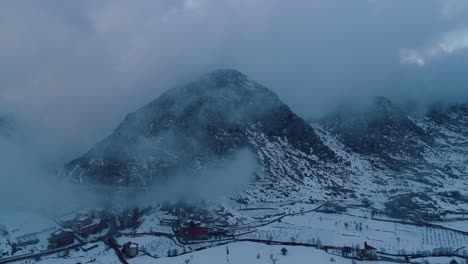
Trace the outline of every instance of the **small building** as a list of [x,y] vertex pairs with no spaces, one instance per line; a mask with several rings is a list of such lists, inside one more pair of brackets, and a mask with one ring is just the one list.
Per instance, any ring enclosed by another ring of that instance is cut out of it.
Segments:
[[207,227],[195,226],[189,226],[182,229],[182,235],[186,238],[184,239],[188,241],[199,240],[208,240],[209,238],[209,230]]
[[365,242],[364,245],[364,249],[361,249],[359,253],[359,255],[361,258],[372,259],[376,259],[377,257],[377,249],[367,244],[367,242]]
[[74,243],[74,238],[75,240],[74,234],[72,230],[62,230],[60,229],[51,234],[52,235],[48,238],[49,244],[48,248],[51,249],[63,247]]
[[128,258],[132,258],[137,256],[138,252],[138,248],[139,248],[137,243],[133,243],[129,241],[123,247],[123,252]]
[[347,210],[347,208],[340,203],[338,202],[327,201],[321,208],[320,208],[316,211],[320,212],[327,213],[339,213],[346,212]]
[[349,247],[346,246],[342,248],[342,256],[345,256],[346,257],[352,254],[352,249],[353,248]]
[[216,229],[214,230],[210,230],[209,233],[209,237],[216,239],[221,239],[228,236],[228,231],[220,229]]
[[92,234],[96,233],[99,229],[99,222],[95,221],[94,221],[89,224],[90,225],[83,226],[76,230],[78,232],[82,235],[87,236],[91,234]]
[[138,223],[138,216],[133,213],[129,211],[125,211],[127,212],[124,212],[118,217],[119,221],[119,227],[120,229],[124,229],[132,227],[135,227]]
[[84,216],[76,218],[73,222],[72,227],[73,230],[78,231],[82,229],[84,227],[89,225],[93,223],[93,221],[90,217]]
[[13,246],[18,247],[22,247],[39,243],[39,239],[35,236],[31,234],[32,235],[27,235],[16,238],[17,239],[13,242]]

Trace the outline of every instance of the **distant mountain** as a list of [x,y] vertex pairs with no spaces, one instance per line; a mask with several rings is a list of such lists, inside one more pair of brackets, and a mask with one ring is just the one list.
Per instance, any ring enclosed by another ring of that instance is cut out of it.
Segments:
[[456,133],[460,133],[468,137],[468,104],[455,104],[453,105],[445,106],[437,105],[433,107],[429,110],[427,115],[430,121],[432,121],[435,125],[439,126]]
[[434,143],[434,138],[415,123],[412,118],[400,108],[392,103],[389,99],[382,97],[375,97],[369,103],[362,106],[342,106],[332,114],[323,119],[321,123],[325,129],[337,137],[350,151],[367,156],[373,160],[376,164],[385,167],[390,167],[395,170],[402,170],[414,165],[415,162],[423,162],[425,147]]
[[319,131],[323,141],[349,165],[352,175],[357,175],[358,179],[352,179],[352,183],[359,187],[357,195],[363,197],[386,197],[383,206],[392,216],[418,216],[425,219],[438,218],[443,210],[457,210],[461,208],[468,209],[465,203],[468,199],[468,108],[466,104],[446,107],[433,107],[425,117],[412,117],[385,97],[375,97],[369,104],[346,106],[342,107],[316,124],[311,124]]

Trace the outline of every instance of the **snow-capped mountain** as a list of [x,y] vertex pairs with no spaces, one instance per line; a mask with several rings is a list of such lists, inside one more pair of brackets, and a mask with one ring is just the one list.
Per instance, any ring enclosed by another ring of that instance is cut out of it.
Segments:
[[323,127],[332,134],[351,151],[369,157],[375,165],[384,168],[390,168],[397,170],[411,169],[417,163],[423,162],[424,152],[424,148],[433,144],[434,138],[415,123],[403,110],[391,103],[389,99],[382,97],[376,97],[368,104],[357,108],[347,107],[341,107],[338,111],[322,120]]
[[[231,70],[217,70],[187,85],[172,89],[134,113],[128,115],[112,134],[98,144],[82,157],[70,162],[67,166],[72,177],[80,182],[108,184],[122,186],[145,186],[155,183],[162,183],[173,174],[184,173],[188,177],[194,177],[200,170],[240,149],[247,148],[256,153],[261,166],[257,173],[255,192],[250,192],[249,198],[264,198],[261,193],[271,189],[268,196],[284,197],[293,192],[301,190],[303,185],[311,185],[314,189],[319,186],[314,181],[325,182],[329,180],[325,169],[333,160],[335,155],[320,139],[311,126],[295,114],[271,91],[237,71]],[[275,194],[275,190],[283,194]]]
[[424,218],[438,218],[443,210],[455,210],[466,207],[468,188],[466,180],[468,169],[468,148],[466,143],[468,128],[467,105],[457,105],[447,108],[434,108],[424,117],[412,117],[386,98],[377,97],[369,104],[357,110],[344,107],[323,119],[319,124],[314,124],[321,132],[324,142],[350,164],[351,174],[358,176],[351,181],[358,186],[357,191],[363,197],[369,196],[373,201],[382,201],[387,212],[396,217],[405,217],[417,215]]
[[371,103],[352,109],[340,108],[317,123],[309,124],[295,114],[271,91],[236,70],[217,70],[189,84],[169,90],[157,99],[128,116],[108,137],[94,146],[88,153],[66,165],[67,172],[76,182],[107,184],[113,186],[142,187],[157,184],[162,185],[175,174],[193,177],[239,150],[247,148],[255,154],[259,166],[250,185],[237,195],[238,201],[246,202],[261,201],[293,201],[328,200],[338,198],[353,198],[371,200],[375,208],[385,210],[391,215],[399,217],[437,217],[445,210],[466,209],[468,149],[467,139],[468,129],[467,105],[459,105],[443,110],[431,111],[425,118],[414,118],[384,97],[375,98]]

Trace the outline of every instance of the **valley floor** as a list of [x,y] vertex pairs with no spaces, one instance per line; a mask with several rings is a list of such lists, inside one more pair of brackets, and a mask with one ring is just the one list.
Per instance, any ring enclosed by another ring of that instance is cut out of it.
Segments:
[[[0,263],[38,263],[42,264],[69,263],[169,263],[204,264],[219,263],[269,263],[278,264],[301,263],[353,263],[353,258],[356,263],[428,263],[448,263],[454,259],[463,264],[468,260],[468,218],[464,215],[447,215],[445,221],[429,222],[393,219],[350,201],[339,201],[334,203],[320,204],[292,203],[274,204],[267,203],[247,205],[223,204],[224,211],[216,213],[213,217],[221,215],[230,215],[221,222],[212,222],[211,226],[225,229],[227,234],[216,237],[210,236],[209,240],[187,241],[175,233],[177,227],[166,224],[177,217],[159,206],[145,213],[141,219],[142,223],[135,229],[113,230],[112,224],[109,229],[82,241],[77,241],[71,246],[67,257],[60,257],[62,252],[47,252],[47,235],[60,226],[54,221],[47,217],[31,214],[11,214],[0,217],[7,236],[0,236],[0,248],[3,253],[10,252],[12,240],[27,233],[36,235],[41,242],[22,247],[20,251],[0,258]],[[119,259],[118,254],[123,245],[130,241],[139,245],[139,253],[135,258]],[[358,251],[363,248],[365,242],[377,249],[378,260],[359,261]],[[25,254],[33,254],[33,256],[16,262],[8,258],[20,256]],[[342,252],[345,247],[353,248],[348,258],[342,257]],[[117,250],[110,248],[108,238],[114,237]],[[282,255],[281,248],[287,248],[287,255]],[[336,204],[345,207],[336,211]],[[227,262],[227,253],[229,247],[229,262]],[[169,252],[176,256],[168,257]]]
[[[288,251],[286,255],[282,255],[281,250],[284,246],[276,245],[268,245],[260,243],[244,242],[237,242],[224,246],[220,246],[189,254],[171,258],[165,258],[155,259],[148,257],[141,257],[133,259],[129,263],[147,264],[151,263],[158,264],[177,264],[181,263],[200,264],[220,264],[224,263],[241,264],[300,264],[321,263],[350,264],[353,260],[327,254],[323,251],[308,247],[298,246],[287,246]],[[364,263],[392,263],[390,262],[380,262],[367,261]],[[229,250],[229,255],[227,255],[227,247]]]

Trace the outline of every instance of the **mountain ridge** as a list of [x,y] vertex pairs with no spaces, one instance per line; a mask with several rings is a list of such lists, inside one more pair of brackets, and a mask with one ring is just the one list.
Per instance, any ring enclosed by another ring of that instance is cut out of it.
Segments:
[[[105,184],[125,183],[133,185],[137,180],[128,180],[126,176],[139,171],[144,171],[137,178],[145,178],[140,183],[148,184],[156,177],[169,177],[182,167],[192,169],[198,165],[204,166],[212,159],[221,159],[233,150],[248,147],[255,151],[262,147],[253,143],[252,134],[258,133],[270,140],[288,139],[291,146],[301,152],[312,154],[324,159],[333,159],[335,154],[322,144],[312,128],[301,118],[292,112],[289,107],[282,102],[277,95],[259,84],[250,80],[240,72],[232,70],[217,70],[189,84],[169,90],[158,98],[125,118],[109,137],[100,142],[82,157],[75,160],[67,165],[72,177],[82,182],[89,175],[102,179]],[[171,155],[158,152],[158,149],[168,149]],[[145,160],[142,153],[148,156],[155,156],[153,160]],[[140,163],[135,166],[130,164]]]
[[[109,136],[94,146],[90,151],[66,165],[67,175],[79,183],[97,183],[120,187],[144,187],[154,185],[164,186],[173,176],[182,174],[189,178],[196,178],[202,171],[215,165],[239,149],[249,148],[255,155],[258,165],[249,185],[232,198],[243,203],[259,201],[282,202],[286,200],[321,201],[339,198],[345,199],[349,198],[374,201],[376,209],[395,214],[399,210],[392,210],[406,199],[413,199],[411,204],[420,207],[405,211],[406,216],[414,216],[414,211],[422,218],[431,218],[445,210],[468,209],[463,203],[468,189],[465,179],[468,169],[467,118],[464,114],[467,108],[462,106],[432,113],[420,118],[413,117],[384,97],[377,97],[369,104],[357,111],[349,111],[344,107],[316,123],[309,124],[296,114],[273,92],[236,70],[218,70],[203,76],[191,83],[171,89],[153,101],[126,117]],[[460,194],[461,199],[455,200],[445,195],[447,186],[453,186],[452,190]],[[422,204],[420,197],[431,197]]]

